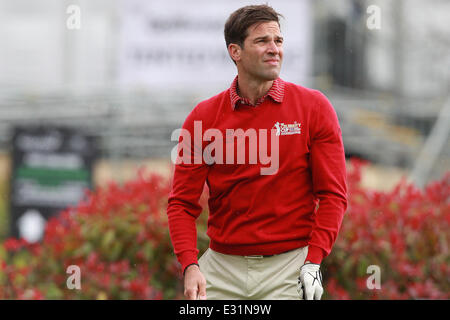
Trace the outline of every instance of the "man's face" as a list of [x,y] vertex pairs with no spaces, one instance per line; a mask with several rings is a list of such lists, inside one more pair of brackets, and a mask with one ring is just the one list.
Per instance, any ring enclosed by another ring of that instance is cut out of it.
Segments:
[[253,25],[248,28],[248,35],[245,40],[243,48],[241,48],[238,63],[240,64],[241,72],[245,72],[249,76],[258,80],[267,81],[275,80],[279,75],[281,67],[283,55],[283,38],[278,23],[274,21],[259,23]]

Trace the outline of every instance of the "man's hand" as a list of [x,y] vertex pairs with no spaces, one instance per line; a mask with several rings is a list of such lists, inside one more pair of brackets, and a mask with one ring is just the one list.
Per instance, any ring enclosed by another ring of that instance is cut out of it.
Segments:
[[206,280],[202,273],[197,265],[191,265],[186,268],[185,272],[184,281],[184,294],[187,299],[192,300],[206,300]]
[[320,300],[323,293],[322,280],[322,275],[320,269],[320,265],[307,262],[300,268],[300,275],[298,279],[297,291],[302,299],[307,300]]

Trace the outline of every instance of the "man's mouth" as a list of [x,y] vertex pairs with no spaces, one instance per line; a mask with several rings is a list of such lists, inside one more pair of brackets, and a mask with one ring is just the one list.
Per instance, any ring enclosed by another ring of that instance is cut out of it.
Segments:
[[264,62],[269,64],[272,65],[277,65],[279,64],[279,60],[277,59],[267,59],[269,60],[265,60]]

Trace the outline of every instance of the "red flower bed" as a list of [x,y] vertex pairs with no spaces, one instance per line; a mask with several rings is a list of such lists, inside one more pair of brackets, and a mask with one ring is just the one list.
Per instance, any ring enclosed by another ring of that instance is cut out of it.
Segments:
[[[157,299],[178,297],[181,291],[180,286],[179,267],[174,257],[168,232],[166,215],[167,195],[169,191],[169,181],[157,175],[146,176],[141,172],[137,179],[120,186],[114,183],[87,195],[87,200],[76,207],[65,211],[48,221],[43,241],[39,244],[27,244],[23,239],[7,239],[0,248],[0,259],[3,257],[0,267],[0,299]],[[66,270],[71,264],[80,267],[81,289],[69,289],[66,283],[71,274],[67,274]]]
[[[450,234],[449,230],[450,218],[450,171],[439,181],[429,184],[424,190],[420,190],[403,180],[390,192],[380,192],[363,189],[360,184],[361,172],[365,162],[354,160],[348,170],[349,204],[338,238],[331,254],[324,261],[324,277],[329,278],[326,290],[328,299],[450,299],[450,259],[449,252]],[[380,289],[368,289],[367,279],[373,274],[366,269],[371,265],[378,266],[380,271]]]
[[[169,180],[155,174],[149,175],[140,172],[135,180],[120,186],[113,183],[88,194],[85,201],[51,219],[47,224],[43,241],[38,244],[27,244],[24,240],[8,239],[0,247],[0,299],[169,299],[182,297],[182,281],[179,266],[173,253],[168,230],[166,213],[167,199],[170,188]],[[390,192],[380,192],[363,189],[360,184],[364,162],[353,160],[348,168],[349,206],[333,251],[324,261],[322,266],[325,285],[325,299],[407,299],[415,298],[450,299],[449,229],[450,217],[450,172],[440,180],[429,185],[422,191],[403,181]],[[69,289],[67,283],[70,275],[65,272],[70,265],[79,266],[81,289]],[[209,238],[205,235],[207,212],[198,221],[198,244],[201,252],[207,248]],[[380,289],[368,289],[368,268],[372,264],[380,269]],[[208,206],[205,192],[201,200],[203,207]]]

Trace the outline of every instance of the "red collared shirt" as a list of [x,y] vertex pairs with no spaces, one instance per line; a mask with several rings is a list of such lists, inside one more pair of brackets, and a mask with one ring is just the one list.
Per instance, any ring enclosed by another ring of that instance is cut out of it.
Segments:
[[238,93],[238,76],[236,76],[231,85],[230,90],[230,94],[231,106],[234,111],[238,103],[252,106],[256,106],[260,105],[267,97],[271,97],[274,101],[280,103],[283,101],[284,93],[284,82],[280,78],[274,79],[272,86],[268,92],[255,103],[257,104],[253,105],[248,99],[241,97]]

